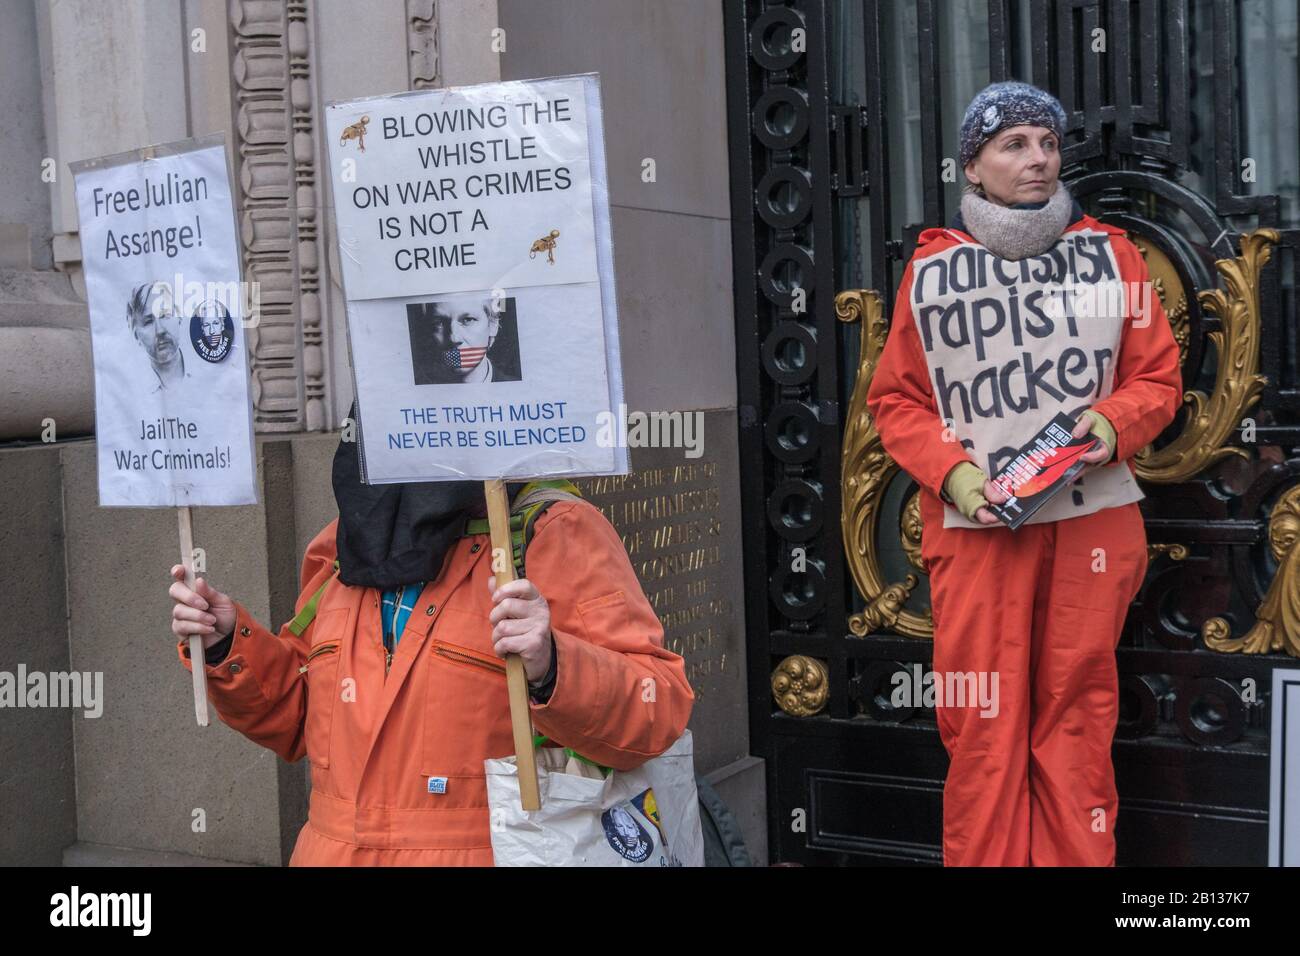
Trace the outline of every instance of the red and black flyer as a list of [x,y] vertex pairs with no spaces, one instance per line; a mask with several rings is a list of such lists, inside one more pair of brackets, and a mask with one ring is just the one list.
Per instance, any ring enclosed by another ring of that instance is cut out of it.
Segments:
[[1012,497],[1002,504],[988,504],[989,510],[1013,530],[1017,528],[1072,481],[1087,464],[1081,458],[1101,441],[1095,435],[1088,433],[1078,438],[1070,438],[1077,419],[1065,413],[1059,413],[1022,448],[1012,460],[990,479]]

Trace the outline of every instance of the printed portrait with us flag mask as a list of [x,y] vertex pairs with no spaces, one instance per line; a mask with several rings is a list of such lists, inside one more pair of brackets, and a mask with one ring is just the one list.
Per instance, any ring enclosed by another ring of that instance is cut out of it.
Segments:
[[428,302],[407,304],[407,312],[414,384],[462,384],[522,380],[514,297],[506,297],[498,310],[491,294],[471,293],[443,297]]

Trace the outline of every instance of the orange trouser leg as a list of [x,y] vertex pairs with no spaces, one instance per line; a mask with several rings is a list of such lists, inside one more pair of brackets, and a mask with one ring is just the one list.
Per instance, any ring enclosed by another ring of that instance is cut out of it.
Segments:
[[[942,516],[925,516],[925,540],[935,627],[933,657],[938,729],[951,761],[943,794],[943,859],[947,866],[1022,866],[1028,864],[1030,845],[1030,812],[1028,782],[1031,640],[1035,582],[1042,552],[1042,527],[1026,526],[1016,533],[1002,527],[983,529],[941,528]],[[938,691],[970,686],[972,678],[995,691],[996,710]]]
[[1145,534],[1138,505],[1134,503],[1055,523],[1055,541],[1050,570],[1037,597],[1034,617],[1029,779],[1030,803],[1030,864],[1036,866],[1114,866],[1118,801],[1111,752],[1118,715],[1118,677],[1115,653],[1129,605],[1139,589],[1147,566]]
[[[923,552],[929,564],[932,612],[935,626],[933,665],[936,684],[954,688],[984,679],[996,708],[944,693],[936,694],[936,715],[941,739],[951,758],[942,801],[944,865],[980,866],[1113,864],[1116,801],[1110,751],[1117,715],[1117,685],[1114,652],[1125,613],[1145,570],[1145,538],[1136,504],[1066,521],[1022,526],[1019,530],[942,528],[942,515],[924,506]],[[1092,551],[1104,549],[1104,565]]]

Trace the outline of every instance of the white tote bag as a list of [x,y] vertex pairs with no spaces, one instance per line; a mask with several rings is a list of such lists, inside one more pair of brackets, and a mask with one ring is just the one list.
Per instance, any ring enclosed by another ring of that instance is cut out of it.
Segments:
[[689,729],[663,754],[628,772],[613,770],[606,777],[594,766],[571,757],[560,747],[536,748],[541,809],[522,811],[515,756],[485,761],[495,866],[703,866],[704,854],[694,770],[692,738]]

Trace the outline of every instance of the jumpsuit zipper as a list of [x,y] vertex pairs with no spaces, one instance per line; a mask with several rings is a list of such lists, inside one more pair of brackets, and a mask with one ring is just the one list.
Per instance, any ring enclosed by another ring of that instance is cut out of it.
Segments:
[[482,667],[503,673],[506,671],[506,664],[498,659],[491,659],[471,649],[441,641],[435,640],[433,644],[433,652],[440,656],[463,663]]
[[307,672],[310,661],[317,656],[327,653],[332,653],[337,651],[338,647],[337,643],[323,644],[318,647],[311,650],[304,663],[299,669],[300,674]]

